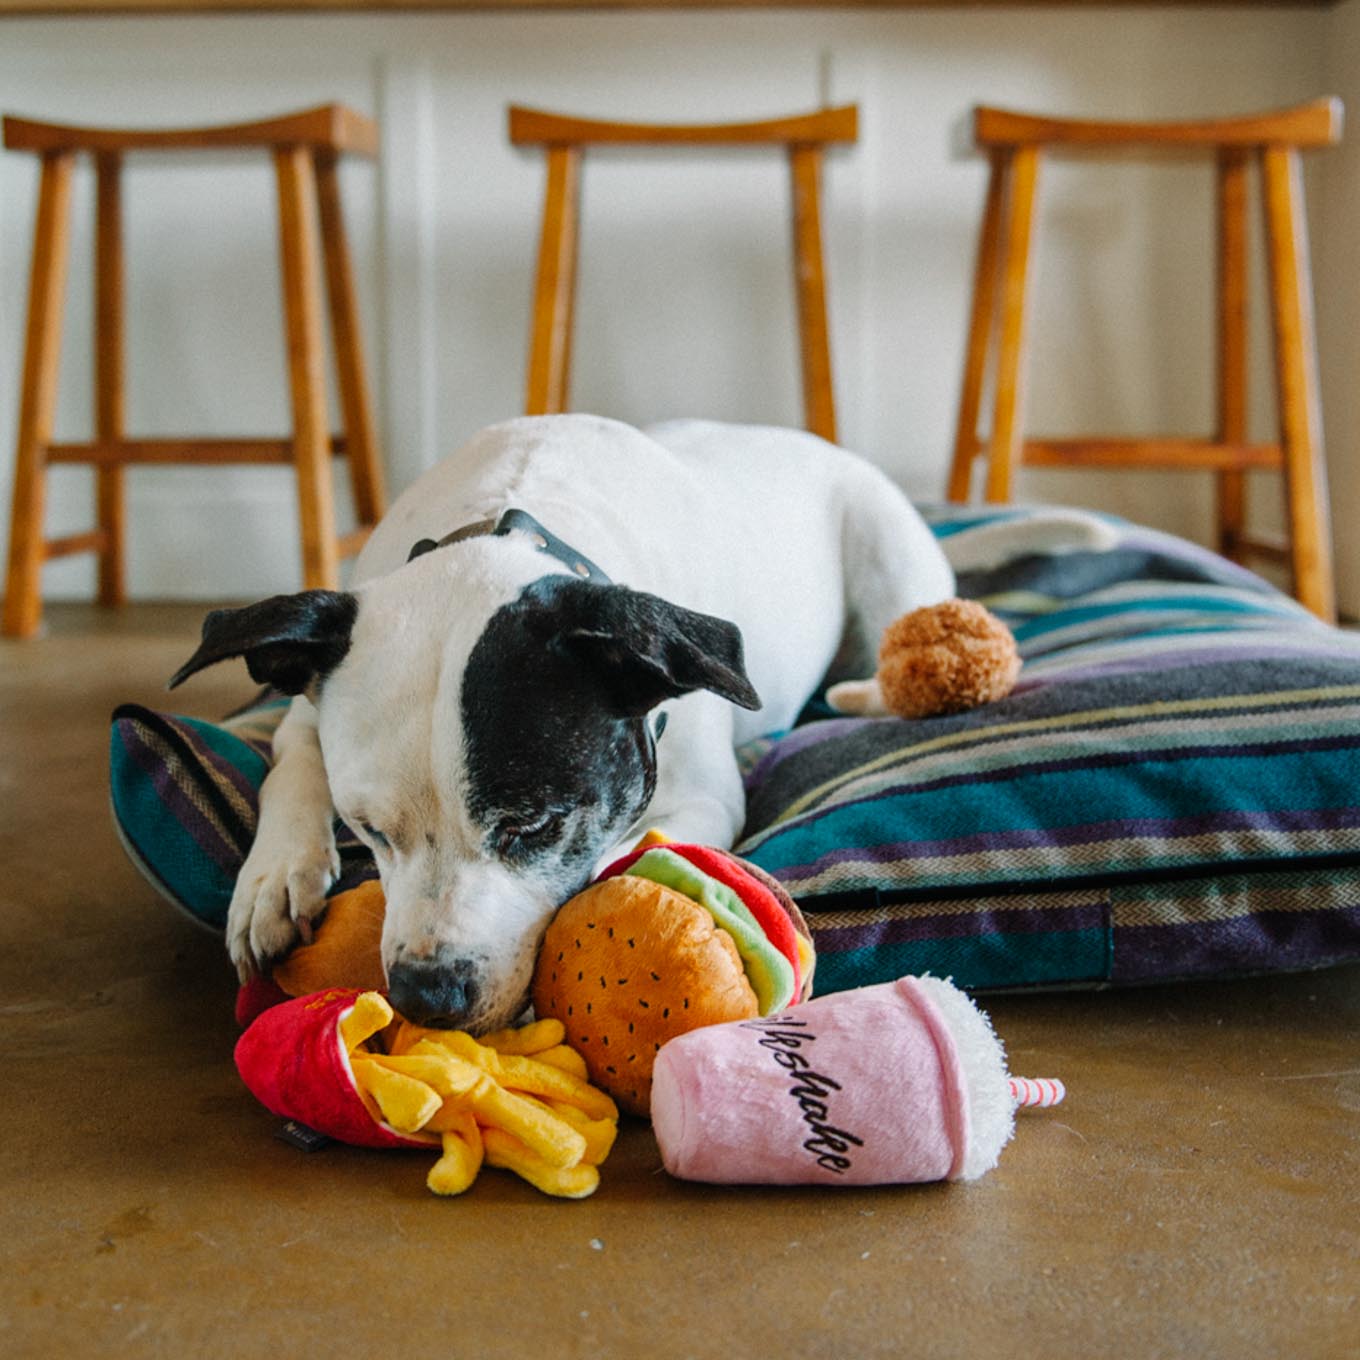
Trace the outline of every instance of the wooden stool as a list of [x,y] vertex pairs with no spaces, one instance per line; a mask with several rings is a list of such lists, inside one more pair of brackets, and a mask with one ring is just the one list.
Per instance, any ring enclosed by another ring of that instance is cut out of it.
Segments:
[[857,105],[762,122],[740,124],[656,125],[593,121],[512,106],[509,111],[510,141],[517,145],[544,145],[547,150],[547,182],[536,281],[526,407],[527,414],[559,413],[567,407],[579,223],[581,157],[586,145],[783,145],[791,170],[795,275],[806,427],[827,439],[835,440],[835,416],[827,322],[821,226],[820,181],[824,151],[827,144],[853,142],[857,136]]
[[[1240,562],[1250,553],[1290,564],[1295,597],[1323,618],[1333,619],[1335,608],[1325,468],[1321,453],[1311,288],[1299,148],[1332,145],[1340,138],[1341,102],[1325,98],[1295,109],[1213,121],[1161,123],[1089,122],[1025,115],[987,107],[974,109],[974,140],[990,154],[991,172],[978,250],[968,346],[948,494],[952,501],[968,500],[974,456],[987,455],[986,500],[1009,501],[1017,465],[1191,467],[1217,471],[1218,550]],[[1217,309],[1217,433],[1211,438],[1028,438],[1024,432],[1025,307],[1040,154],[1051,149],[1090,151],[1130,147],[1203,150],[1216,156],[1218,224]],[[1259,164],[1262,181],[1280,430],[1278,443],[1249,444],[1246,427],[1246,176],[1251,159]],[[1244,476],[1247,469],[1276,469],[1284,475],[1288,524],[1287,547],[1246,536]],[[995,351],[994,408],[989,440],[977,437],[982,384]]]
[[[185,130],[120,130],[59,126],[6,117],[3,126],[5,147],[37,153],[41,160],[17,445],[3,633],[17,638],[34,634],[41,620],[40,572],[44,560],[89,550],[99,554],[99,602],[113,606],[124,602],[124,469],[127,464],[292,463],[297,477],[305,586],[335,588],[340,558],[357,551],[384,509],[384,489],[364,366],[349,249],[342,219],[337,163],[340,154],[376,155],[376,126],[344,106],[329,105],[258,123]],[[278,186],[281,266],[293,428],[289,439],[126,438],[124,428],[124,275],[120,175],[125,151],[268,147],[274,159]],[[67,258],[71,172],[75,155],[90,153],[96,174],[94,439],[83,443],[53,443],[52,433]],[[48,540],[43,531],[46,472],[51,463],[88,463],[96,469],[97,526],[92,532]],[[313,197],[317,206],[345,435],[335,440],[329,435]],[[359,529],[342,537],[335,535],[330,454],[348,454]]]

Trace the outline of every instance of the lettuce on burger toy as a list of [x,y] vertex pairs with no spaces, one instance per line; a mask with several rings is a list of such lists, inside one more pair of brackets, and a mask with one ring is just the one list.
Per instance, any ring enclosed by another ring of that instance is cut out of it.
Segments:
[[649,1114],[653,1058],[667,1040],[702,1026],[774,1014],[810,996],[815,958],[808,927],[795,903],[774,879],[731,854],[705,846],[644,843],[562,907],[547,930],[533,981],[532,996],[537,1016],[562,1021],[568,1043],[585,1058],[591,1080],[632,1114]]

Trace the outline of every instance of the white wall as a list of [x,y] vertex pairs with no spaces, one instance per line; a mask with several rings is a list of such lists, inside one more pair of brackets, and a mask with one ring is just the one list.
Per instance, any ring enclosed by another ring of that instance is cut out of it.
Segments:
[[1356,512],[1360,505],[1360,318],[1360,0],[1347,0],[1328,14],[1324,81],[1348,106],[1348,134],[1341,146],[1328,153],[1322,183],[1325,203],[1315,225],[1313,254],[1316,268],[1317,324],[1337,568],[1341,609],[1352,618],[1360,614],[1360,539],[1355,532]]
[[[951,437],[984,166],[967,152],[965,114],[976,100],[1089,115],[1167,117],[1239,111],[1308,99],[1332,85],[1359,98],[1360,0],[1340,10],[1150,9],[414,15],[3,21],[0,25],[0,107],[40,118],[164,125],[252,117],[335,98],[376,115],[383,122],[383,163],[348,167],[344,182],[361,270],[361,299],[394,489],[479,426],[520,410],[542,163],[507,146],[504,108],[511,100],[588,114],[643,119],[755,118],[854,98],[862,104],[862,142],[835,159],[828,178],[831,294],[842,434],[923,498],[941,494]],[[800,420],[783,165],[775,158],[730,151],[717,159],[604,156],[588,166],[574,405],[640,421],[683,412],[794,423]],[[1211,176],[1202,166],[1054,167],[1044,180],[1031,410],[1036,431],[1210,429],[1212,415]],[[138,159],[129,174],[131,432],[282,433],[286,418],[271,171],[263,161]],[[299,579],[290,475],[283,469],[137,469],[132,475],[132,590],[139,596],[231,597],[288,588]],[[0,486],[10,477],[35,173],[30,156],[0,156]],[[1209,482],[1194,477],[1028,473],[1022,494],[1103,505],[1196,537],[1208,537]],[[1323,271],[1353,275],[1360,244],[1336,216],[1317,234],[1329,418],[1351,443],[1360,433],[1351,303]],[[81,173],[57,435],[83,438],[89,407],[89,180]],[[89,473],[63,468],[55,474],[49,525],[70,532],[88,524]],[[1309,176],[1315,208],[1360,195],[1360,167]],[[90,563],[66,560],[47,568],[49,595],[88,592]],[[1360,608],[1360,550],[1343,538],[1343,601]],[[1254,415],[1269,434],[1268,369],[1259,360]],[[1333,486],[1354,493],[1343,458]]]

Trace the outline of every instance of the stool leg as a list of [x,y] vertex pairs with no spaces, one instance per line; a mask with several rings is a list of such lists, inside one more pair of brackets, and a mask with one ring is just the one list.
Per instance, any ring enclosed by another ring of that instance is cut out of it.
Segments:
[[547,180],[537,274],[525,413],[532,415],[563,412],[567,406],[578,240],[580,147],[554,144],[547,150]]
[[385,492],[367,380],[350,252],[344,224],[336,156],[322,154],[315,161],[321,231],[338,387],[344,419],[347,457],[357,517],[361,525],[375,525],[385,511]]
[[323,345],[318,277],[319,264],[315,225],[310,212],[317,195],[312,157],[304,147],[276,147],[274,154],[279,196],[282,279],[293,424],[293,439],[302,541],[303,581],[306,588],[337,588],[339,577],[338,545],[335,531],[329,433],[324,384]]
[[72,152],[48,152],[43,157],[35,225],[16,454],[6,590],[2,627],[5,636],[26,637],[36,633],[41,620],[41,569],[45,554],[44,529],[46,455],[52,429],[60,351],[60,335],[69,239],[69,210]]
[[1008,502],[1013,494],[1014,472],[1021,462],[1023,434],[1023,387],[1025,376],[1025,311],[1039,155],[1037,146],[1023,146],[1014,151],[1009,174],[1008,205],[1002,258],[1000,328],[994,412],[985,496],[987,502]]
[[[125,433],[124,377],[125,363],[124,332],[125,298],[121,198],[121,156],[117,153],[98,153],[95,157],[96,181],[95,305],[95,431],[97,443],[120,441]],[[120,464],[96,464],[97,523],[105,538],[99,557],[98,601],[104,606],[121,606],[125,601],[125,539],[126,535],[125,468]]]
[[[1218,257],[1217,265],[1218,343],[1218,442],[1228,444],[1245,444],[1247,431],[1247,263],[1246,236],[1247,156],[1242,148],[1225,148],[1220,153],[1217,172]],[[1221,471],[1217,477],[1217,551],[1235,561],[1242,562],[1245,555],[1241,546],[1246,526],[1246,473],[1239,469]]]
[[796,144],[789,147],[791,179],[796,292],[806,429],[833,442],[837,438],[825,291],[825,276],[820,207],[820,184],[823,150],[817,144]]
[[1268,146],[1261,152],[1272,311],[1274,320],[1275,364],[1295,598],[1328,622],[1335,619],[1335,611],[1326,474],[1320,447],[1321,429],[1313,332],[1312,294],[1299,153],[1296,147]]
[[977,253],[967,351],[957,419],[954,450],[947,492],[949,501],[966,503],[970,496],[974,461],[978,452],[978,418],[994,326],[998,251],[1003,204],[1005,200],[1008,160],[1003,153],[993,152],[990,159],[990,172]]

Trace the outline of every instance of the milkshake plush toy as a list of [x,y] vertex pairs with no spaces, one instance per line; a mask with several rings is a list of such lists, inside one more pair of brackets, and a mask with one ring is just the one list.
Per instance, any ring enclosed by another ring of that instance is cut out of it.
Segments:
[[1009,1077],[1003,1050],[985,1014],[961,991],[940,978],[907,977],[891,983],[828,995],[781,1014],[692,1031],[661,1048],[652,1070],[651,1117],[666,1169],[676,1177],[713,1182],[855,1185],[974,1179],[992,1167],[1012,1134],[1016,1107],[1056,1105],[1064,1093],[1060,1082]]

